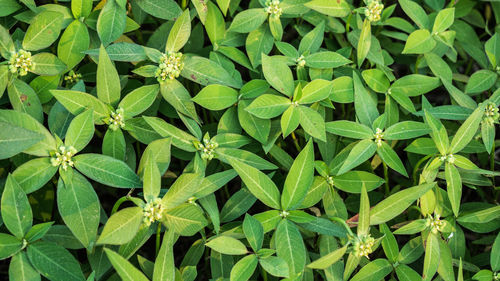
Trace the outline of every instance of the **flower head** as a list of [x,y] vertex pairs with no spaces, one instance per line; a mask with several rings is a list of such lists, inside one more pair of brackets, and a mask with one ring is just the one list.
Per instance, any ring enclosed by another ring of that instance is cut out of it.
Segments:
[[438,232],[442,232],[445,225],[445,222],[442,220],[440,220],[440,216],[437,214],[433,217],[431,214],[427,217],[426,222],[426,227],[429,228],[432,233],[437,234]]
[[72,71],[69,71],[68,75],[65,76],[64,79],[67,83],[75,83],[79,81],[82,77],[82,75],[71,70]]
[[372,246],[373,247],[375,243],[375,239],[369,234],[361,236],[359,236],[355,237],[353,243],[353,254],[359,257],[365,256],[367,259],[369,254],[373,252]]
[[329,185],[332,186],[334,185],[333,177],[332,176],[328,176],[327,178],[326,176],[326,180]]
[[123,116],[124,111],[122,108],[118,108],[116,111],[111,113],[111,117],[109,121],[109,128],[114,131],[118,129],[119,128],[123,128],[125,125],[124,114]]
[[440,158],[441,161],[443,162],[447,162],[451,164],[453,164],[455,162],[455,158],[453,154],[449,153],[451,154],[446,155],[442,155]]
[[11,73],[17,73],[21,76],[27,75],[28,71],[32,70],[35,64],[32,62],[31,53],[22,49],[20,49],[17,53],[13,54],[9,61],[9,69]]
[[486,105],[482,121],[489,125],[493,125],[494,123],[498,123],[498,121],[500,117],[499,109],[496,105],[495,103],[491,102]]
[[209,139],[209,137],[207,136],[203,138],[203,142],[199,142],[199,141],[194,142],[194,145],[197,150],[201,152],[201,158],[205,160],[211,160],[214,158],[215,154],[215,150],[218,146],[218,143],[213,140]]
[[183,61],[183,57],[182,53],[178,52],[168,52],[162,55],[160,59],[159,65],[156,71],[155,76],[160,83],[165,81],[168,79],[173,79],[178,78],[180,74],[184,65]]
[[300,67],[304,67],[306,63],[305,58],[302,54],[300,57],[296,59],[297,66]]
[[154,199],[149,201],[144,205],[143,210],[143,222],[148,226],[157,221],[161,220],[163,215],[164,209],[160,198],[156,198]]
[[378,0],[369,0],[367,6],[365,10],[365,15],[367,19],[371,22],[375,22],[380,20],[382,11],[384,7],[384,5]]
[[376,131],[374,135],[373,136],[378,147],[380,147],[382,144],[384,133],[383,135],[383,130],[379,128],[376,128]]
[[72,156],[73,156],[77,153],[76,149],[72,146],[60,146],[57,151],[53,152],[53,157],[50,159],[52,166],[61,166],[66,171],[68,166],[74,167],[74,163],[72,160]]
[[282,14],[282,8],[280,8],[280,1],[278,0],[269,0],[265,2],[265,6],[266,4],[265,11],[271,15],[276,17],[280,17]]

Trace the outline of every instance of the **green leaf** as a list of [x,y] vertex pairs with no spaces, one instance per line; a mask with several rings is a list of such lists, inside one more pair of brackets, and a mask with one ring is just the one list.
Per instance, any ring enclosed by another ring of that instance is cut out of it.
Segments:
[[245,257],[240,260],[235,264],[231,270],[230,277],[230,281],[244,281],[249,280],[250,276],[251,277],[255,270],[258,264],[258,260],[256,256],[252,254]]
[[493,243],[491,252],[490,257],[490,264],[493,271],[499,271],[500,269],[500,232],[495,239],[494,243]]
[[408,234],[408,235],[417,233],[422,231],[426,228],[427,228],[425,219],[419,219],[411,222],[397,229],[394,233],[394,234],[401,235]]
[[224,18],[220,10],[210,1],[207,5],[208,6],[206,18],[205,23],[205,29],[210,40],[214,46],[220,43],[224,38],[226,30],[225,29],[225,23]]
[[161,187],[161,177],[160,172],[154,158],[152,150],[147,151],[148,155],[143,156],[147,159],[144,163],[143,176],[142,181],[143,179],[143,188],[144,198],[148,201],[153,200],[159,195]]
[[379,115],[377,108],[377,103],[368,92],[365,88],[356,72],[353,72],[354,92],[354,104],[357,117],[361,123],[369,127],[373,124],[373,122]]
[[346,252],[347,248],[347,245],[343,247],[335,250],[335,251],[329,253],[329,254],[325,255],[311,263],[307,265],[308,268],[317,269],[326,269],[338,261],[343,257]]
[[274,39],[267,25],[262,25],[257,29],[249,33],[245,43],[246,51],[249,59],[254,68],[255,68],[261,64],[262,53],[267,54],[270,52],[274,45]]
[[447,63],[444,60],[444,59],[434,53],[426,53],[424,57],[429,67],[434,75],[438,77],[443,81],[451,82],[452,80],[452,75],[453,75],[451,70]]
[[173,247],[175,242],[175,235],[174,231],[170,230],[171,231],[165,231],[162,242],[160,250],[158,253],[154,266],[153,276],[152,281],[161,281],[163,280],[167,281],[171,280],[175,280],[175,274],[176,268],[175,268]]
[[70,90],[50,90],[51,94],[70,112],[74,115],[78,115],[84,111],[90,108],[94,109],[94,122],[96,125],[100,125],[104,124],[103,119],[109,117],[110,113],[110,109],[100,100],[93,96],[83,92]]
[[222,110],[229,107],[233,105],[237,102],[238,98],[238,92],[231,88],[223,85],[213,84],[214,85],[209,85],[203,88],[192,100],[203,107],[212,110]]
[[127,281],[147,281],[149,280],[142,272],[137,269],[126,259],[117,253],[109,249],[104,248],[106,255],[116,271],[122,280]]
[[377,152],[380,157],[384,163],[388,165],[388,166],[404,176],[408,177],[405,166],[404,165],[399,157],[395,151],[386,142],[382,142],[380,146],[377,148]]
[[264,231],[263,227],[259,221],[252,216],[247,214],[246,213],[243,223],[243,231],[248,242],[252,248],[256,252],[260,250],[262,246],[264,238]]
[[435,274],[438,268],[440,258],[439,239],[435,234],[429,233],[426,243],[424,263],[423,271],[422,276],[422,280],[432,280],[432,278]]
[[248,33],[256,29],[264,23],[268,16],[268,13],[264,9],[260,8],[255,8],[251,9],[248,9],[238,13],[234,18],[228,30],[229,31],[241,33]]
[[450,147],[450,153],[456,153],[461,151],[472,139],[475,135],[478,129],[482,119],[484,113],[484,109],[480,106],[470,115],[460,127],[453,138]]
[[60,31],[62,27],[63,18],[63,14],[53,11],[46,10],[38,13],[29,26],[24,37],[22,44],[24,49],[34,51],[38,50],[43,49],[50,46],[59,36]]
[[359,213],[358,220],[357,235],[359,236],[363,236],[368,234],[369,232],[370,220],[370,204],[368,196],[367,191],[364,185],[362,185],[361,192],[360,200]]
[[48,182],[54,175],[57,171],[58,167],[52,165],[48,156],[43,158],[37,158],[26,162],[15,170],[12,175],[14,178],[26,193],[30,193],[36,191]]
[[274,182],[266,175],[260,171],[255,168],[235,159],[229,159],[229,163],[236,171],[252,194],[265,204],[270,207],[274,209],[280,209],[280,193]]
[[[351,121],[345,120],[339,120],[337,121],[333,121],[326,123],[326,131],[333,134],[345,137],[356,139],[371,139],[374,134],[371,128],[359,123]],[[385,138],[385,133],[384,136]]]
[[33,267],[30,263],[27,256],[26,252],[20,251],[11,258],[9,269],[9,280],[13,281],[17,281],[40,280],[40,275]]
[[384,280],[385,277],[392,272],[392,265],[385,259],[377,259],[362,267],[359,272],[350,279],[352,281],[375,281]]
[[1,215],[4,223],[8,230],[19,239],[22,239],[27,232],[32,227],[33,216],[30,204],[29,203],[28,198],[23,190],[12,175],[8,174],[1,200]]
[[368,54],[370,50],[371,44],[371,22],[367,19],[365,19],[362,27],[357,46],[357,58],[358,66],[361,66],[364,60]]
[[470,213],[468,213],[457,218],[457,221],[467,223],[486,223],[491,221],[499,217],[500,213],[500,206],[494,206],[496,207],[492,207],[485,209],[481,210]]
[[125,138],[122,129],[113,130],[108,128],[104,136],[102,143],[102,154],[112,157],[119,160],[123,161],[125,160],[126,146]]
[[323,100],[329,97],[333,92],[333,82],[321,79],[315,79],[307,84],[302,90],[302,95],[296,100],[300,104],[308,104]]
[[234,159],[240,161],[245,164],[249,165],[256,168],[260,170],[264,170],[275,169],[278,167],[270,162],[262,158],[251,152],[245,150],[226,147],[218,147],[216,151],[217,158],[226,163],[229,163],[230,159]]
[[138,188],[143,186],[139,178],[130,168],[125,162],[113,158],[109,156],[89,153],[90,154],[83,154],[73,157],[73,160],[77,169],[86,176],[96,181],[109,186],[120,188]]
[[176,2],[172,0],[136,0],[138,6],[147,13],[155,17],[168,20],[173,20],[181,15],[182,11]]
[[0,130],[0,159],[7,159],[17,154],[22,152],[38,143],[43,140],[44,136],[42,134],[29,130],[4,122],[0,122],[0,126],[3,130]]
[[223,85],[235,88],[241,88],[241,82],[232,77],[228,71],[219,64],[211,60],[202,57],[194,56],[186,56],[184,59],[184,66],[180,74],[185,78],[200,84],[202,85],[217,84]]
[[498,74],[489,70],[483,70],[485,69],[474,72],[469,79],[465,89],[465,93],[470,94],[475,94],[483,92],[488,90],[494,85],[497,80]]
[[399,249],[398,244],[395,238],[393,233],[390,230],[388,226],[384,223],[385,224],[380,224],[379,228],[381,233],[384,234],[384,238],[382,240],[382,246],[385,254],[388,259],[391,263],[393,263],[397,262],[397,260],[399,253]]
[[429,19],[423,8],[417,3],[411,0],[399,0],[399,3],[404,12],[416,23],[419,28],[429,28]]
[[384,139],[389,140],[396,140],[411,139],[419,137],[427,134],[431,131],[429,127],[424,123],[412,121],[404,121],[395,124],[391,126],[384,131]]
[[431,114],[426,111],[425,112],[425,120],[427,124],[431,129],[432,131],[430,134],[435,144],[439,151],[442,155],[446,155],[449,145],[449,138],[446,129],[438,119],[437,119]]
[[450,27],[453,24],[455,15],[455,8],[448,8],[446,9],[440,10],[435,19],[432,31],[433,34],[440,33],[444,31]]
[[290,273],[290,277],[304,270],[306,263],[306,251],[303,239],[297,227],[294,223],[290,222],[289,220],[283,219],[278,225],[276,229],[275,235],[275,239],[277,256],[281,258],[286,261],[289,267]]
[[8,94],[10,102],[14,110],[25,113],[29,114],[39,122],[43,124],[43,111],[42,106],[38,97],[32,88],[27,84],[21,80],[15,79],[7,86]]
[[[86,26],[81,21],[75,20],[69,25],[63,33],[59,41],[57,48],[57,54],[61,61],[65,63],[68,69],[73,69],[78,63],[82,61],[85,56],[84,52],[89,48],[90,44],[90,39],[88,30]],[[90,6],[93,2],[89,0],[78,0],[81,2],[90,2]],[[73,4],[76,1],[72,1]]]
[[82,17],[86,17],[91,13],[93,2],[92,0],[72,0],[71,3],[71,9],[72,13],[76,20]]
[[126,24],[126,13],[125,6],[119,5],[117,1],[121,0],[108,0],[100,12],[97,22],[97,32],[101,41],[102,45],[106,46],[120,37],[125,30]]
[[56,281],[75,280],[85,280],[83,273],[78,262],[73,255],[63,247],[56,244],[45,242],[39,242],[28,245],[27,250],[27,254],[31,263],[36,270],[42,274],[42,275],[50,280]]
[[410,34],[407,40],[404,48],[402,52],[404,54],[424,54],[432,51],[436,45],[436,41],[432,37],[427,29],[422,29],[414,31]]
[[376,92],[380,93],[384,93],[389,89],[390,83],[385,74],[381,70],[377,69],[368,69],[370,70],[365,70],[361,73],[364,80],[369,87]]
[[283,210],[292,210],[298,207],[303,200],[313,181],[314,177],[314,146],[312,141],[309,141],[296,158],[285,180],[283,191],[281,197],[281,205]]
[[121,245],[126,243],[132,240],[136,234],[139,228],[143,221],[143,212],[142,208],[138,207],[129,207],[121,210],[115,213],[109,218],[104,227],[102,232],[97,240],[97,244],[102,244]]
[[445,165],[445,175],[447,186],[448,197],[449,197],[453,212],[455,216],[458,216],[462,191],[462,183],[460,175],[458,171],[454,165],[447,162]]
[[169,227],[172,227],[175,232],[181,235],[186,236],[191,236],[195,234],[208,224],[200,207],[189,203],[187,203],[179,206],[164,213],[163,216],[162,222]]
[[322,69],[326,69],[335,68],[345,65],[351,62],[350,60],[339,54],[335,52],[329,51],[324,51],[320,52],[314,53],[305,57],[306,66],[314,68]]
[[306,133],[321,141],[326,142],[326,132],[324,120],[322,116],[315,110],[305,106],[298,106],[297,109],[299,113],[299,120],[300,124]]
[[191,20],[189,12],[189,9],[185,9],[184,11],[176,20],[170,31],[167,41],[165,51],[168,52],[176,52],[180,50],[187,42],[190,36],[191,30]]
[[187,201],[197,190],[203,178],[200,174],[188,173],[184,173],[179,176],[162,199],[162,204],[165,209],[170,209],[178,206]]
[[22,248],[23,247],[23,243],[21,239],[19,239],[14,236],[8,234],[2,233],[0,233],[0,259],[5,259],[19,252]]
[[183,84],[176,80],[172,80],[160,84],[160,91],[164,99],[174,107],[178,112],[183,114],[190,118],[199,122],[198,118],[194,104],[191,100],[191,96]]
[[435,183],[428,184],[423,184],[408,188],[404,190],[398,192],[392,195],[385,199],[380,202],[370,210],[370,225],[377,225],[389,221],[397,216],[405,210],[416,200],[422,196],[428,191],[434,187]]
[[291,101],[285,97],[271,94],[265,94],[258,97],[248,106],[244,109],[259,118],[268,119],[273,118],[280,115],[291,105]]
[[274,276],[281,277],[289,277],[289,268],[287,263],[282,259],[278,257],[273,256],[269,256],[269,257],[259,259],[259,263],[265,271]]
[[337,174],[341,175],[350,170],[356,167],[367,160],[375,153],[377,149],[377,145],[370,139],[366,139],[360,141],[352,148]]
[[343,17],[347,16],[350,12],[350,8],[348,3],[344,0],[337,1],[321,0],[314,0],[304,4],[304,6],[326,15],[334,17]]
[[131,118],[135,116],[140,114],[146,110],[152,105],[156,98],[158,94],[159,88],[159,84],[153,84],[139,87],[133,90],[124,97],[119,103],[118,108],[122,108],[124,110],[124,114],[126,118]]
[[246,247],[243,243],[236,239],[229,236],[219,236],[206,243],[205,245],[210,248],[223,254],[230,255],[243,255],[247,253],[248,252]]
[[77,150],[75,151],[80,151],[87,146],[87,145],[91,140],[94,134],[93,111],[91,108],[75,117],[71,122],[68,128],[65,139],[65,146],[72,146]]
[[97,97],[102,101],[107,104],[113,105],[119,102],[120,96],[120,81],[117,70],[112,63],[103,45],[101,45],[99,53],[99,61],[97,69]]
[[414,96],[418,96],[427,93],[440,86],[440,82],[439,78],[433,77],[417,74],[411,74],[402,77],[394,82],[390,88],[390,92],[394,93],[398,92],[410,97]]
[[294,85],[293,76],[290,68],[286,65],[284,61],[276,57],[267,56],[264,54],[262,54],[262,69],[264,76],[269,84],[278,91],[284,94],[289,97],[291,97],[294,91]]
[[[316,25],[316,27],[305,35],[304,36],[301,40],[299,44],[298,52],[301,54],[303,54],[307,51],[311,52],[309,53],[314,53],[318,51],[320,47],[323,42],[324,36],[325,26],[324,22],[320,22],[320,23]],[[299,54],[296,55],[297,58]]]
[[97,229],[99,225],[100,217],[100,206],[99,199],[92,186],[82,175],[74,171],[70,181],[64,182],[59,179],[57,191],[57,203],[59,212],[64,222],[68,227],[76,238],[87,248],[94,244],[97,236]]
[[34,65],[32,72],[39,75],[53,76],[58,75],[64,73],[67,68],[66,64],[53,54],[49,53],[39,53],[31,57]]
[[299,126],[300,118],[299,111],[298,113],[297,107],[293,106],[291,106],[286,109],[282,115],[280,123],[282,132],[284,137],[288,136],[291,133]]
[[336,176],[332,178],[333,186],[343,191],[350,193],[360,193],[363,186],[365,187],[368,192],[369,192],[380,186],[384,183],[383,179],[371,173],[363,171],[350,171],[344,174]]
[[192,143],[198,141],[198,139],[187,133],[181,130],[159,118],[155,117],[149,117],[145,116],[143,117],[150,126],[159,134],[163,137],[172,137],[172,144],[178,148],[190,152],[196,151],[196,149]]

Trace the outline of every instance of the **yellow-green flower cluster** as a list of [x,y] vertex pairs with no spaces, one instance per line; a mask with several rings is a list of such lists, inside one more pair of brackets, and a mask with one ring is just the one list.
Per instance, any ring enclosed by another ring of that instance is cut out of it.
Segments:
[[75,83],[79,81],[82,77],[82,75],[71,70],[72,71],[69,71],[68,75],[65,76],[64,79],[67,83]]
[[496,281],[500,281],[500,272],[495,272],[493,276],[493,280]]
[[429,228],[432,233],[437,234],[438,232],[442,232],[445,225],[445,222],[442,220],[440,220],[440,217],[437,213],[434,217],[431,215],[430,214],[426,220],[426,227]]
[[160,198],[156,198],[153,200],[149,201],[144,205],[143,210],[143,221],[145,225],[149,226],[156,221],[158,221],[162,219],[162,215],[164,211],[164,208],[161,203],[161,199]]
[[305,58],[302,54],[300,57],[296,59],[297,66],[300,67],[304,67],[306,63]]
[[377,0],[369,0],[367,6],[365,10],[365,15],[367,19],[371,22],[375,22],[380,20],[382,11],[384,7],[384,5]]
[[198,141],[194,142],[194,145],[197,150],[201,152],[201,158],[205,160],[211,160],[214,158],[215,154],[215,150],[218,146],[218,143],[213,140],[207,139],[209,138],[204,138],[202,143]]
[[280,8],[280,1],[278,0],[269,0],[265,2],[265,6],[266,4],[265,11],[271,15],[276,17],[280,17],[282,14],[282,8]]
[[447,163],[453,164],[455,162],[455,158],[453,154],[447,154],[449,155],[444,155],[440,157],[440,160],[444,162],[449,162]]
[[383,135],[383,130],[379,128],[376,128],[376,131],[374,135],[373,136],[378,147],[380,147],[382,144],[384,133]]
[[280,212],[279,216],[283,218],[286,218],[290,213],[288,211],[284,210]]
[[334,182],[333,181],[333,177],[331,176],[330,176],[326,177],[326,179],[327,183],[331,186],[333,186]]
[[492,103],[488,103],[485,108],[484,115],[482,122],[484,122],[488,124],[488,125],[492,125],[495,123],[497,123],[500,117],[499,109],[495,104],[491,102]]
[[165,81],[168,79],[173,79],[178,78],[184,66],[182,53],[178,52],[168,52],[162,55],[160,59],[159,65],[156,71],[155,76],[160,83]]
[[353,254],[356,256],[360,257],[364,256],[367,258],[369,257],[367,256],[373,252],[373,247],[375,243],[375,239],[369,234],[360,237],[359,236],[354,238],[353,247]]
[[31,53],[22,49],[20,49],[17,53],[13,54],[9,61],[9,69],[11,73],[16,73],[16,72],[21,76],[23,76],[33,69],[34,65],[33,61],[32,63]]
[[77,153],[76,149],[72,146],[60,146],[57,151],[53,152],[53,157],[50,159],[52,166],[60,166],[64,169],[62,170],[67,170],[68,166],[74,167],[74,163],[72,160],[72,156],[76,154]]
[[111,117],[109,121],[109,128],[114,131],[118,129],[119,128],[123,128],[125,125],[124,114],[123,116],[124,111],[122,108],[118,108],[116,111],[111,113]]

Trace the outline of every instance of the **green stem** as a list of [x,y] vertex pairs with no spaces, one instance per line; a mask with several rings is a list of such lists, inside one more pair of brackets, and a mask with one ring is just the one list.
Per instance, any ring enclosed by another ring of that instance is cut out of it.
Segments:
[[330,219],[338,222],[342,224],[346,229],[349,234],[349,235],[354,236],[355,236],[351,229],[350,228],[347,224],[346,221],[338,217],[334,217],[330,218]]
[[386,164],[387,163],[382,162],[383,164],[384,173],[385,185],[385,195],[387,196],[389,194],[390,190],[389,183],[388,168]]
[[424,157],[418,161],[413,170],[413,174],[412,175],[414,183],[415,186],[417,183],[417,173],[419,168],[422,163],[431,157],[432,157],[432,154]]
[[293,132],[292,131],[291,135],[295,146],[299,153],[301,150],[301,148],[296,137],[295,133]]
[[122,197],[116,201],[116,202],[113,207],[111,212],[111,216],[112,215],[117,212],[118,209],[122,203],[129,200],[129,196],[130,196],[128,193],[127,195]]
[[156,242],[155,253],[155,257],[157,257],[159,252],[161,241],[161,228],[162,224],[160,223],[158,223],[156,233]]

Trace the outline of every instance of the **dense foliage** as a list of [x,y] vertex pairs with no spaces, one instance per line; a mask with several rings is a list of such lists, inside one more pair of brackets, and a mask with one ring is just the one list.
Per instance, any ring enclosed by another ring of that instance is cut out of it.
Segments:
[[500,189],[496,184],[500,143],[494,135],[500,116],[500,33],[500,2],[491,0],[363,0],[53,0],[0,0],[0,279],[68,281],[99,280],[155,281],[230,280],[329,280],[375,281],[382,280],[500,280]]

